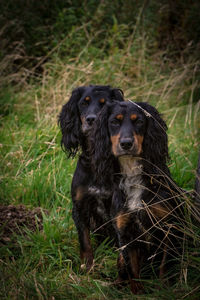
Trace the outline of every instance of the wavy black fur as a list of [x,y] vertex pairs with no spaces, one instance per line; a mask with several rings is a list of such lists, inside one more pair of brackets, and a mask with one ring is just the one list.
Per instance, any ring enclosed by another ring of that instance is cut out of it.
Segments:
[[62,108],[62,110],[59,116],[59,123],[62,133],[62,138],[61,143],[63,150],[67,151],[69,155],[69,157],[75,155],[78,150],[80,144],[81,146],[82,144],[83,135],[80,126],[80,117],[78,111],[78,102],[80,99],[85,89],[85,87],[80,87],[75,89],[74,89],[71,96],[69,100]]
[[[147,129],[144,137],[142,158],[146,161],[146,171],[149,171],[153,173],[164,173],[169,175],[169,170],[166,164],[169,158],[168,147],[167,126],[161,115],[159,113],[155,108],[147,103],[141,102],[135,102],[152,117],[147,117],[144,111],[144,116],[147,121]],[[108,118],[115,103],[109,104],[104,107],[94,125],[93,132],[91,136],[92,143],[91,144],[92,159],[97,181],[103,184],[113,177],[113,171],[116,167],[115,159],[111,151],[111,144],[110,137],[108,129]]]
[[67,152],[69,157],[75,156],[80,147],[82,150],[86,150],[87,146],[85,144],[85,137],[81,129],[81,121],[80,112],[78,106],[79,102],[84,94],[88,92],[88,94],[92,93],[97,90],[102,91],[106,93],[108,98],[108,102],[114,100],[123,101],[123,93],[121,89],[113,88],[109,86],[93,85],[88,86],[82,86],[77,88],[72,91],[72,94],[68,102],[63,106],[58,120],[62,133],[62,138],[61,143],[63,150]]
[[[73,178],[71,188],[71,193],[73,205],[72,215],[78,232],[80,245],[80,254],[82,262],[85,262],[87,270],[89,270],[93,263],[93,253],[90,240],[90,232],[102,226],[109,218],[111,202],[111,191],[107,191],[103,186],[97,188],[94,179],[96,177],[92,168],[89,153],[90,138],[89,134],[93,126],[89,120],[89,116],[95,119],[105,104],[106,103],[110,103],[116,100],[123,101],[123,92],[119,89],[108,86],[94,85],[82,86],[74,90],[68,102],[63,107],[59,117],[59,123],[62,134],[61,144],[63,149],[68,155],[68,157],[73,157],[80,149],[80,154],[76,169]],[[103,227],[103,230],[99,230],[96,232],[104,238],[110,235],[114,238],[114,231],[110,222],[108,228]]]
[[[96,182],[108,186],[112,192],[112,203],[111,207],[113,222],[118,238],[119,245],[122,249],[118,260],[119,272],[119,276],[118,281],[129,278],[133,293],[137,293],[143,287],[134,279],[138,279],[140,274],[140,266],[144,259],[149,265],[151,260],[146,260],[155,254],[159,268],[160,276],[163,276],[164,268],[168,252],[177,255],[177,250],[180,246],[178,238],[181,234],[176,228],[175,224],[181,222],[183,215],[183,203],[181,197],[183,190],[178,187],[171,177],[167,162],[169,158],[168,149],[167,125],[157,110],[152,106],[147,103],[140,102],[132,103],[126,101],[122,103],[117,102],[106,105],[99,115],[94,125],[91,135],[91,145],[92,161],[96,177]],[[133,141],[132,150],[122,149],[122,139]],[[137,174],[132,171],[132,167],[137,169],[138,165],[142,171]],[[138,145],[141,140],[142,152]],[[124,154],[125,162],[121,160]],[[167,222],[173,225],[171,230],[171,228]]]

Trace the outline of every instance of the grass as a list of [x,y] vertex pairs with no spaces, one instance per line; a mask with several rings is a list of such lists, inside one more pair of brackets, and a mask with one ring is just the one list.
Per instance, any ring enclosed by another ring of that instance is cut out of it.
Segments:
[[[200,262],[198,245],[199,241],[199,229],[193,226],[192,231],[197,244],[186,246],[184,256],[179,262],[178,268],[174,270],[177,280],[167,287],[160,285],[155,276],[150,280],[145,281],[145,295],[134,297],[131,293],[129,287],[118,289],[111,285],[117,273],[116,263],[117,253],[116,249],[110,246],[108,240],[96,248],[94,238],[95,256],[95,269],[89,275],[80,270],[79,248],[76,231],[71,215],[70,184],[76,164],[76,160],[67,159],[61,149],[60,144],[61,135],[57,123],[57,117],[63,104],[69,99],[72,89],[78,86],[93,83],[108,84],[122,88],[125,92],[125,98],[141,101],[147,101],[157,107],[167,121],[168,126],[169,146],[171,158],[170,167],[173,177],[180,186],[188,190],[193,189],[199,148],[200,116],[200,104],[198,96],[199,84],[197,79],[198,61],[194,59],[183,63],[180,59],[176,64],[169,60],[164,62],[163,53],[149,54],[147,43],[144,37],[136,41],[130,40],[124,49],[113,48],[113,52],[102,58],[96,49],[96,58],[91,60],[93,50],[90,44],[80,54],[76,60],[72,60],[66,64],[67,58],[61,60],[54,54],[54,59],[44,66],[44,72],[40,82],[33,80],[24,86],[19,80],[20,88],[8,88],[1,90],[1,109],[2,115],[0,121],[1,178],[0,195],[2,204],[24,204],[31,208],[40,206],[49,210],[50,214],[44,217],[44,228],[42,232],[31,233],[27,230],[27,236],[16,236],[16,243],[2,246],[0,250],[0,283],[0,299],[77,299],[82,298],[89,299],[196,299],[200,296],[199,273]],[[182,262],[180,273],[180,262]]]

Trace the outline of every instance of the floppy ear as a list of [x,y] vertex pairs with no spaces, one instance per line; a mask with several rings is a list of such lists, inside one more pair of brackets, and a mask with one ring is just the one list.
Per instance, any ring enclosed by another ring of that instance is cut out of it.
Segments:
[[124,94],[122,90],[117,88],[113,88],[111,91],[111,99],[120,101],[124,101]]
[[69,157],[74,156],[78,150],[80,143],[81,145],[82,136],[81,127],[81,123],[78,110],[78,103],[85,89],[85,87],[80,87],[78,88],[73,90],[70,98],[68,102],[64,105],[63,106],[61,112],[59,116],[58,123],[60,126],[62,134],[61,146],[67,153],[68,151]]
[[168,139],[166,131],[167,131],[167,126],[165,122],[162,118],[158,111],[152,106],[147,103],[142,103],[136,103],[139,105],[145,110],[148,114],[149,112],[149,117],[146,113],[147,123],[147,127],[146,132],[144,138],[143,146],[143,150],[144,158],[151,162],[153,164],[154,164],[163,170],[167,170],[165,171],[168,172],[168,168],[166,167],[166,163],[169,158],[168,149]]
[[95,178],[99,184],[106,184],[107,178],[109,182],[110,181],[112,174],[111,176],[112,170],[112,162],[113,162],[111,150],[111,143],[108,128],[108,120],[110,112],[111,106],[111,104],[106,104],[101,111],[95,122],[91,135],[91,145],[92,163],[95,173],[96,178]]

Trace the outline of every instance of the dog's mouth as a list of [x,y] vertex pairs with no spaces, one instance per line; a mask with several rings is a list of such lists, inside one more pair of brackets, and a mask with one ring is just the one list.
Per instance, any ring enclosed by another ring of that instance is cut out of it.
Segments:
[[126,156],[138,158],[142,155],[141,154],[138,148],[133,146],[132,149],[129,149],[125,150],[120,148],[122,147],[117,147],[117,152],[116,150],[115,156],[118,157]]
[[85,121],[85,123],[82,123],[82,131],[85,135],[89,134],[92,128],[92,125],[88,125]]
[[93,126],[95,119],[96,119],[96,115],[90,115],[86,117],[82,117],[81,120],[82,125],[81,129],[82,127],[82,131],[85,135],[89,134]]
[[135,158],[139,158],[141,156],[136,153],[133,153],[129,151],[130,152],[126,152],[120,153],[117,155],[118,157],[125,156],[130,156],[134,158],[135,156]]
[[137,154],[129,153],[121,153],[117,155],[116,158],[121,159],[130,157],[128,158],[132,159],[136,159],[135,160],[141,159],[141,156]]

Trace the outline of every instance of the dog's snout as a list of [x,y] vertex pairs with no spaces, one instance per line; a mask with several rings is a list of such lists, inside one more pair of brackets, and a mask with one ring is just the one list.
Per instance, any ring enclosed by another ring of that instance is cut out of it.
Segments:
[[92,114],[94,115],[88,115],[86,118],[86,122],[87,120],[88,125],[92,125],[96,118],[96,115]]
[[133,144],[133,139],[131,138],[123,138],[120,142],[120,147],[124,150],[130,150],[132,148]]

